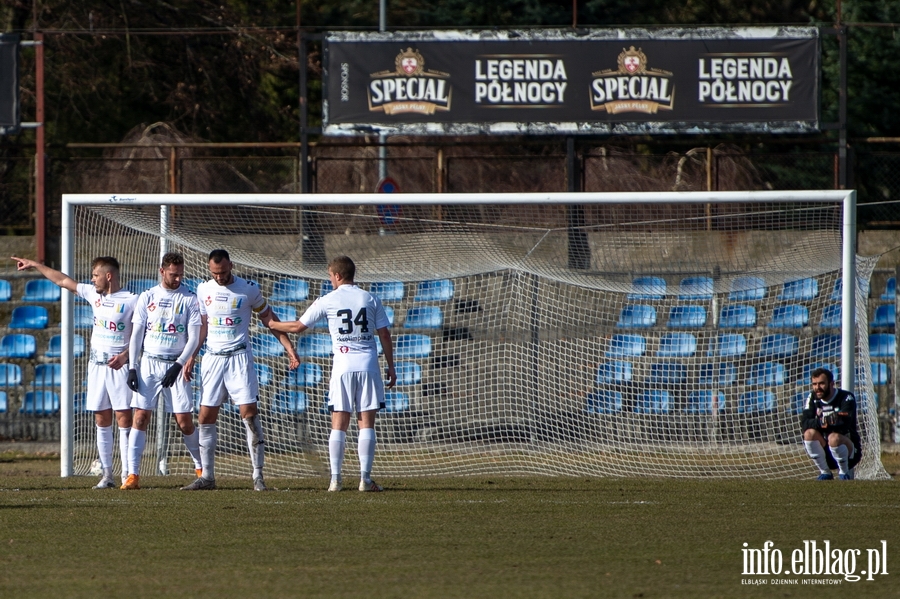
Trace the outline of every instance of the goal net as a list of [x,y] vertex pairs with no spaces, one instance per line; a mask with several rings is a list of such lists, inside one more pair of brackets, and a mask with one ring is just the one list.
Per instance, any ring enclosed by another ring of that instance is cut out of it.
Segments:
[[[208,278],[207,254],[216,247],[228,250],[239,276],[255,281],[283,320],[296,320],[317,296],[328,292],[326,261],[344,253],[357,263],[357,283],[382,298],[390,317],[399,379],[377,421],[376,474],[387,477],[492,474],[529,475],[801,478],[817,474],[802,446],[798,415],[815,366],[830,367],[840,385],[856,391],[864,453],[857,478],[884,478],[868,350],[866,292],[874,260],[855,256],[855,197],[852,191],[645,194],[229,195],[64,196],[63,268],[86,281],[93,256],[115,254],[122,264],[123,285],[137,292],[155,283],[162,250],[182,252],[188,287]],[[303,364],[293,372],[277,341],[254,320],[251,336],[261,385],[259,404],[266,437],[266,471],[270,477],[327,475],[330,418],[325,407],[332,349],[325,325],[293,337]],[[80,318],[89,307],[67,295],[64,301],[63,475],[86,474],[96,456],[94,419],[83,408],[85,357],[70,358],[74,335],[90,337]],[[149,433],[142,474],[190,475],[194,471],[172,418],[156,415]],[[217,474],[247,476],[251,470],[243,426],[234,408],[220,412]],[[347,451],[346,472],[357,470],[356,451]],[[357,434],[354,422],[347,438],[352,449]]]

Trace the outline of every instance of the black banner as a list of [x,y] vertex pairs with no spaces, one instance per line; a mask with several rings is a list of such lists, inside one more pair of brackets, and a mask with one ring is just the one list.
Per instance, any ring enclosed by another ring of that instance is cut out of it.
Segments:
[[0,34],[0,134],[14,132],[20,125],[19,103],[19,80],[18,73],[19,51],[19,36],[15,34]]
[[819,130],[819,44],[817,28],[795,28],[687,29],[653,32],[642,30],[597,30],[582,35],[564,31],[329,33],[325,45],[324,132],[330,135],[356,135],[365,133],[444,134],[534,134],[701,133],[734,131],[807,132]]

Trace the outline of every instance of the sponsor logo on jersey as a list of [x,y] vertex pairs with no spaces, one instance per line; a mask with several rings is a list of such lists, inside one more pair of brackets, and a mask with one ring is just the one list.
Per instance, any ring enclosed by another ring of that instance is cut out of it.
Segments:
[[640,48],[631,47],[619,53],[617,69],[606,69],[592,73],[590,96],[591,109],[595,111],[605,111],[610,114],[632,112],[655,114],[660,110],[673,110],[675,88],[672,80],[673,72],[648,67],[648,58]]
[[215,301],[220,302],[226,302],[229,300],[229,296],[225,294],[217,294],[215,297]]
[[94,319],[94,325],[95,327],[111,331],[116,331],[120,332],[126,330],[126,324],[123,322],[119,322],[111,320],[102,319],[95,316]]
[[346,346],[341,346],[339,350],[342,354],[347,354],[350,350],[350,348]]
[[395,59],[394,68],[370,74],[371,79],[367,92],[370,112],[383,112],[387,115],[414,113],[431,115],[438,111],[449,111],[451,103],[451,89],[449,85],[449,73],[425,69],[425,57],[417,50],[410,47],[399,53]]
[[147,310],[151,312],[155,310],[156,309],[156,305],[152,302],[148,305]]
[[234,297],[231,304],[233,310],[240,309],[241,306],[245,298],[241,297]]
[[212,300],[211,296],[207,296],[207,297],[204,303],[208,306],[212,304]]
[[240,325],[242,321],[242,317],[209,317],[208,322],[211,326],[224,327],[231,327]]
[[159,306],[162,308],[170,307],[174,304],[173,303],[171,299],[160,299],[159,302]]
[[101,298],[99,298],[94,302],[94,306],[96,307],[100,307],[101,305]]
[[148,332],[165,333],[177,333],[181,334],[186,332],[186,327],[184,324],[170,323],[161,321],[154,323],[148,323],[146,329]]

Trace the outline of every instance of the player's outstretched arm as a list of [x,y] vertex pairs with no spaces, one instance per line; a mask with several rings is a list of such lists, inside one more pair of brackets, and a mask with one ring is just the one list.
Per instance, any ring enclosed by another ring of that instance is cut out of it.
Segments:
[[386,327],[377,330],[382,346],[384,356],[387,364],[386,375],[387,379],[384,385],[388,388],[392,388],[396,383],[397,379],[394,362],[392,338],[389,329]]
[[292,370],[297,368],[300,364],[299,357],[286,331],[273,328],[273,325],[288,324],[293,323],[281,323],[273,310],[269,307],[259,315],[259,316],[264,325],[268,326],[271,332],[285,349],[289,357],[289,369]]
[[77,283],[75,280],[61,272],[33,260],[12,256],[11,259],[17,261],[17,271],[33,269],[37,270],[46,278],[60,287],[66,289],[74,294],[77,289]]

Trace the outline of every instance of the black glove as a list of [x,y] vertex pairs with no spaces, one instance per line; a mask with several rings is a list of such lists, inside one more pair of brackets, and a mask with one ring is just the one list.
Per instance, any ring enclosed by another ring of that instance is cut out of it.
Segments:
[[138,377],[137,373],[135,369],[129,369],[127,377],[127,385],[132,391],[137,392],[139,387]]
[[162,382],[162,386],[165,388],[171,387],[174,384],[182,370],[182,364],[175,363],[169,367],[166,373],[163,378]]

